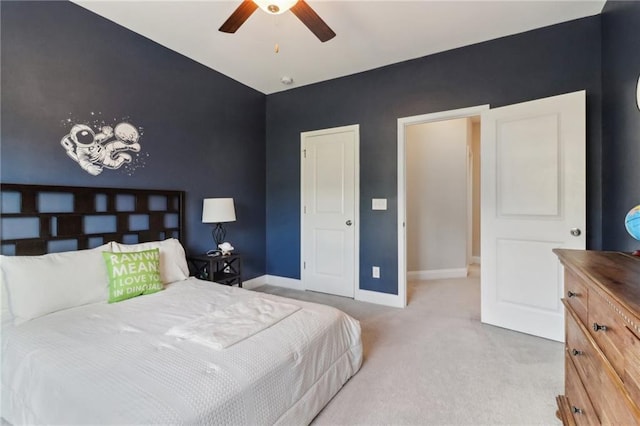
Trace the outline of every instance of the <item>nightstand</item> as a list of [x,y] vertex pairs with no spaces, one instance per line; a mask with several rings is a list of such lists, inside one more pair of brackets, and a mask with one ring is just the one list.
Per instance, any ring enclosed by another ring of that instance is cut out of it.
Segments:
[[229,285],[237,285],[242,288],[241,267],[241,256],[238,254],[231,254],[227,255],[209,256],[204,254],[202,255],[191,255],[186,257],[189,264],[190,271],[198,278],[215,282],[220,284]]

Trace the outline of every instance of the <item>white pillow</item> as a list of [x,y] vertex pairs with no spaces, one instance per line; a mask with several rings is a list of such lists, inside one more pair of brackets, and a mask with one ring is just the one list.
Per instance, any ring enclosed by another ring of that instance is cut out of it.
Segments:
[[101,252],[110,250],[111,246],[109,243],[94,249],[47,254],[40,256],[0,256],[0,267],[8,295],[9,308],[15,325],[57,311],[96,302],[106,301],[108,296],[108,282],[106,268]]
[[13,322],[13,316],[11,312],[9,307],[8,294],[4,280],[4,274],[0,268],[0,290],[1,306],[0,317],[2,325],[9,322]]
[[189,271],[184,248],[178,240],[174,238],[170,238],[163,241],[157,241],[130,245],[113,242],[111,251],[116,253],[125,252],[133,252],[159,248],[160,258],[160,273],[161,281],[165,284],[184,280],[189,277]]

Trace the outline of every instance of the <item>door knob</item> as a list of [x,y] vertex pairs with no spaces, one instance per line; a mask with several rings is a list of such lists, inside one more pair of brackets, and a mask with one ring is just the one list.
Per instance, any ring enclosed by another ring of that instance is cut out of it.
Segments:
[[351,220],[347,220],[346,223],[347,226],[351,226],[352,225],[352,221]]
[[577,237],[581,235],[581,230],[578,228],[573,228],[570,230],[570,234],[575,237]]

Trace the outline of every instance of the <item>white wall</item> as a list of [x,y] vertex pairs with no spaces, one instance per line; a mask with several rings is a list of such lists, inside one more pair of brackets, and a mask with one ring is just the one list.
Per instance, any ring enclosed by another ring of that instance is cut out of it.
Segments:
[[467,230],[468,226],[467,211],[467,149],[470,120],[465,118],[409,126],[406,132],[407,186],[407,268],[409,272],[437,271],[467,269]]

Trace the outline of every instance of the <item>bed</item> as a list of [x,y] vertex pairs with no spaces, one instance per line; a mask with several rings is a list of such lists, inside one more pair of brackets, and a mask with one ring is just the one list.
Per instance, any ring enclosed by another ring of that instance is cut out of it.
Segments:
[[[3,198],[3,252],[12,254],[0,259],[2,271],[2,417],[11,424],[308,424],[359,368],[363,359],[359,323],[337,309],[199,280],[188,276],[182,245],[182,192],[173,191],[117,190],[98,188],[52,187],[2,184],[2,192],[10,200],[16,193],[20,208],[10,208]],[[129,257],[158,249],[163,290],[109,304],[110,291],[98,277],[103,275],[104,252]],[[38,209],[41,191],[75,196],[86,199],[59,213]],[[33,217],[38,219],[38,236],[6,236],[6,220]],[[88,229],[84,217],[113,216],[115,225],[106,230]],[[42,255],[53,247],[76,238],[77,250]],[[124,211],[118,207],[120,194],[135,198]]]

